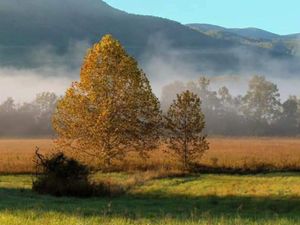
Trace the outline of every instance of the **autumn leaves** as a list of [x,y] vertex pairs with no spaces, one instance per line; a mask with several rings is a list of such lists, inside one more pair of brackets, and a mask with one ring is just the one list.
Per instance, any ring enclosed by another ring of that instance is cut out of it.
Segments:
[[198,159],[209,147],[202,132],[205,125],[200,99],[194,94],[188,91],[180,94],[171,106],[167,114],[162,116],[158,99],[153,93],[148,79],[135,60],[127,54],[121,44],[110,35],[106,35],[88,51],[81,68],[80,81],[74,83],[67,91],[64,97],[60,99],[53,117],[53,126],[58,136],[56,143],[59,148],[74,151],[83,157],[90,157],[99,161],[100,168],[109,168],[115,160],[121,160],[131,151],[137,152],[142,157],[146,159],[147,153],[157,147],[161,141],[168,142],[170,151],[176,154],[182,163],[184,169],[188,169],[193,161]]

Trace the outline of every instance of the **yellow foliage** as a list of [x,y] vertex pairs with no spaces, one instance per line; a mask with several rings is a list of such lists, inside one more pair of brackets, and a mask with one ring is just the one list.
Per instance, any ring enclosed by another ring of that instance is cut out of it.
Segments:
[[96,158],[106,165],[110,165],[112,159],[120,159],[124,157],[128,151],[134,150],[144,155],[145,151],[153,148],[158,138],[158,126],[161,119],[158,100],[153,94],[148,80],[143,71],[139,69],[136,61],[126,53],[119,42],[110,35],[106,35],[87,52],[81,69],[80,82],[74,82],[71,87],[67,90],[66,94],[58,103],[56,111],[53,118],[53,126],[58,135],[57,145],[61,148],[70,148],[80,153],[85,153],[84,157],[89,156]]

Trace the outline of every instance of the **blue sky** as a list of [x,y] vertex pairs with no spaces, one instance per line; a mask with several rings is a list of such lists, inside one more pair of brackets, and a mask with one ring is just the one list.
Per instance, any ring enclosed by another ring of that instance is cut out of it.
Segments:
[[250,27],[255,27],[267,30],[276,33],[281,34],[300,33],[300,0],[103,0],[114,7],[131,13],[158,16],[178,21],[182,23],[206,23],[229,27],[239,28]]

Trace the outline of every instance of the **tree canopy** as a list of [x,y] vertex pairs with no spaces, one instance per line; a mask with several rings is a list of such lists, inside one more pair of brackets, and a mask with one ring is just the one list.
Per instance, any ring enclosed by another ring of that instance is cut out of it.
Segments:
[[53,119],[53,126],[58,135],[57,143],[61,147],[71,147],[79,153],[84,153],[88,156],[99,159],[105,165],[110,165],[113,159],[120,159],[129,151],[136,151],[143,156],[154,147],[158,138],[159,126],[161,119],[159,101],[152,92],[149,82],[145,74],[138,66],[137,62],[127,54],[121,44],[110,35],[106,35],[87,52],[82,65],[79,82],[74,82],[65,95],[58,103]]

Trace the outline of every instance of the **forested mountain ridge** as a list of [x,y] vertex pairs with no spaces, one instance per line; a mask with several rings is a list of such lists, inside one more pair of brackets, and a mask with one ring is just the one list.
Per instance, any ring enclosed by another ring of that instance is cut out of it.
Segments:
[[280,35],[260,29],[251,27],[247,28],[227,28],[219,26],[207,24],[201,24],[196,23],[192,24],[187,24],[187,26],[204,34],[217,38],[221,40],[234,40],[240,43],[249,44],[254,46],[258,46],[264,48],[273,49],[271,50],[289,54],[299,54],[299,50],[300,34]]
[[[235,73],[253,68],[264,71],[268,67],[262,63],[268,59],[276,60],[276,64],[288,64],[289,73],[297,73],[300,69],[293,54],[289,51],[275,49],[239,41],[234,38],[220,38],[199,32],[189,27],[174,21],[151,16],[143,16],[130,14],[113,8],[101,0],[29,0],[25,1],[19,0],[1,0],[0,5],[0,65],[8,67],[26,67],[55,66],[62,63],[66,66],[78,68],[87,47],[96,42],[105,34],[109,33],[121,41],[129,53],[138,58],[140,63],[160,53],[161,49],[168,50],[175,50],[177,58],[195,66],[199,72],[210,74]],[[85,43],[84,47],[78,47],[78,43]],[[76,52],[73,48],[78,48]],[[164,48],[160,47],[165,44]]]
[[131,54],[138,56],[144,51],[149,41],[150,36],[158,35],[168,40],[177,47],[188,48],[208,48],[213,45],[215,49],[227,47],[233,44],[228,42],[222,43],[206,35],[197,32],[176,22],[164,19],[148,16],[133,15],[113,8],[100,0],[54,0],[50,1],[42,0],[30,0],[26,1],[14,0],[2,0],[0,3],[0,29],[1,63],[14,65],[19,64],[28,66],[27,62],[31,64],[27,57],[23,58],[20,56],[25,55],[37,48],[45,46],[51,46],[57,54],[65,54],[71,41],[87,41],[89,44],[97,42],[103,35],[109,33],[119,39]]

